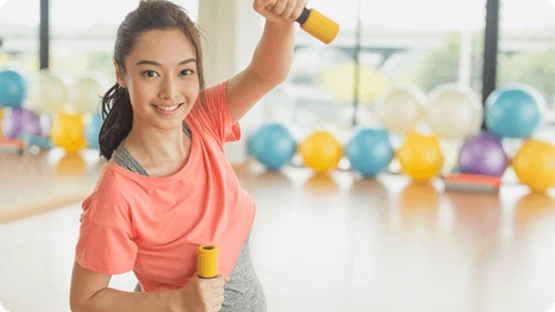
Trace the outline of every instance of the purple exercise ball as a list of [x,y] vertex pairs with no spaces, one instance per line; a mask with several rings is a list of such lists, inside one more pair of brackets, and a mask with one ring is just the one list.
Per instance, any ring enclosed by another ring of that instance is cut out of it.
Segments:
[[21,108],[13,108],[12,111],[3,118],[2,123],[3,136],[7,138],[12,139],[16,138],[20,133],[24,133],[32,135],[41,136],[42,134],[41,124],[39,115],[31,111]]
[[465,142],[460,151],[458,161],[459,170],[463,173],[472,174],[492,176],[499,177],[503,175],[509,163],[508,158],[504,150],[500,139],[495,135],[488,133],[484,133],[472,137]]

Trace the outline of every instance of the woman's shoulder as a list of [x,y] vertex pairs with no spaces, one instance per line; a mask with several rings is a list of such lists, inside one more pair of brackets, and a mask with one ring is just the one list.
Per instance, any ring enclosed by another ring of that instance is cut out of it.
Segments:
[[105,164],[99,177],[96,187],[95,191],[99,191],[105,194],[116,193],[120,193],[121,188],[125,188],[128,183],[129,185],[128,178],[122,174],[123,168],[112,158],[109,162]]
[[90,195],[83,201],[82,206],[83,211],[82,218],[86,218],[109,225],[109,224],[116,223],[127,220],[130,212],[130,202],[129,182],[119,174],[115,164],[108,162],[104,166],[94,189]]

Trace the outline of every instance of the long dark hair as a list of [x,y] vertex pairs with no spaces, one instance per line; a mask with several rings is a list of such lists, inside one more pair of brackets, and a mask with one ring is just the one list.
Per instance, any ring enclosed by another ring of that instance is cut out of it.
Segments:
[[[204,80],[202,62],[202,53],[200,40],[201,36],[200,31],[189,17],[184,8],[166,0],[141,0],[137,9],[129,13],[118,28],[113,57],[123,74],[125,70],[125,59],[132,51],[140,34],[146,31],[153,30],[178,29],[182,31],[195,48],[197,69],[199,80],[200,92],[199,96],[200,106],[205,109],[204,91]],[[110,161],[114,151],[129,134],[131,130],[133,121],[133,112],[128,91],[116,82],[104,95],[102,101],[102,114],[104,121],[99,134],[100,155]]]

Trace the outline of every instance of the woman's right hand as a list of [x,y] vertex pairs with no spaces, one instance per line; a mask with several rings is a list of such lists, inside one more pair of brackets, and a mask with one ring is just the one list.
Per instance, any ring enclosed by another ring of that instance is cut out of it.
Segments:
[[174,293],[174,299],[176,311],[189,312],[217,312],[221,310],[224,299],[224,283],[230,281],[221,274],[214,278],[210,279],[206,279],[200,278],[195,274],[186,285]]

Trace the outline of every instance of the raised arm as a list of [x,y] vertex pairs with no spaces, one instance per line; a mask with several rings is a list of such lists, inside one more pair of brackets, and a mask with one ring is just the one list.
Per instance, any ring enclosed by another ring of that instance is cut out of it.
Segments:
[[227,86],[226,95],[232,122],[237,122],[267,93],[287,78],[291,66],[294,49],[294,39],[295,21],[301,14],[307,0],[254,0],[253,8],[266,19],[263,34],[255,51],[251,62],[247,68],[230,79]]

